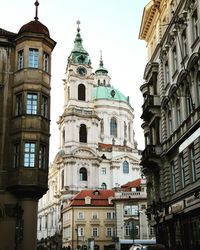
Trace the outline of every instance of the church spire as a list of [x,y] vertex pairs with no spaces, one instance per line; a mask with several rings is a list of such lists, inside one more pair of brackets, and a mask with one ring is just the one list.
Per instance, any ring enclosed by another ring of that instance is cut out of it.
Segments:
[[78,64],[86,64],[90,65],[91,63],[90,61],[88,52],[83,48],[81,35],[80,34],[80,22],[78,19],[77,24],[77,33],[74,42],[74,47],[71,53],[70,57],[73,63]]
[[106,68],[104,68],[103,60],[102,55],[102,50],[100,50],[100,59],[99,68],[94,72],[98,75],[107,75],[108,71]]
[[38,0],[36,0],[35,5],[35,17],[34,18],[36,22],[39,18],[38,17],[38,8],[39,4]]

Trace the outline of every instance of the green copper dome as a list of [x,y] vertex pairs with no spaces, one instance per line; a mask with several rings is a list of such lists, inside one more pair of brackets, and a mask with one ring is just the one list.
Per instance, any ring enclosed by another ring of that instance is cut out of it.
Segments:
[[83,48],[81,35],[80,34],[80,30],[79,26],[80,22],[78,20],[77,22],[78,26],[77,30],[77,34],[75,39],[74,42],[74,47],[71,52],[70,57],[70,58],[72,61],[72,63],[79,64],[86,64],[90,65],[91,64],[88,52]]
[[96,86],[98,87],[94,87],[93,92],[93,98],[94,100],[99,99],[108,99],[117,101],[121,101],[129,103],[129,97],[124,96],[121,92],[116,89],[112,87],[106,86]]

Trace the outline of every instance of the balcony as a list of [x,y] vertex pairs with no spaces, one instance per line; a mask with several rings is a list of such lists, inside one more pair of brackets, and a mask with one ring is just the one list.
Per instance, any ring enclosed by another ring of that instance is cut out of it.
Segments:
[[137,191],[133,191],[131,192],[119,192],[115,194],[115,198],[118,199],[135,199],[142,198],[146,198],[147,196],[146,192]]
[[160,114],[160,107],[161,105],[160,100],[160,96],[156,95],[148,95],[144,101],[144,104],[142,105],[143,111],[141,118],[147,121],[150,120],[151,117],[156,114]]
[[161,146],[153,145],[147,145],[143,152],[142,153],[142,160],[141,165],[143,165],[143,167],[149,167],[157,165],[160,165],[160,156],[162,152],[162,150]]

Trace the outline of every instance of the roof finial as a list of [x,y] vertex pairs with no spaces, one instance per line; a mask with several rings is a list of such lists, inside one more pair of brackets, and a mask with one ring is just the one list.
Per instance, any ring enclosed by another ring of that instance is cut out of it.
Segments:
[[38,16],[38,8],[39,4],[38,0],[36,0],[35,4],[36,8],[35,13],[35,18],[33,18],[37,21],[39,19]]
[[104,66],[103,65],[102,52],[102,51],[101,49],[100,52],[100,66]]
[[77,29],[78,34],[80,31],[80,27],[79,26],[81,22],[78,20],[77,23],[78,26]]

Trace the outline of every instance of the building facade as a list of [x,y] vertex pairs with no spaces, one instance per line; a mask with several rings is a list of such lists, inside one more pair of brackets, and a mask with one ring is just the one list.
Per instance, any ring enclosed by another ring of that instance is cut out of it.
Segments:
[[116,248],[121,250],[130,248],[135,241],[136,240],[148,240],[154,238],[155,236],[153,228],[149,226],[146,214],[147,204],[146,181],[146,179],[137,179],[127,183],[123,185],[118,189],[116,190],[115,195],[113,202],[115,204],[116,220]]
[[36,11],[35,19],[21,27],[18,33],[13,33],[0,28],[0,105],[1,109],[0,116],[0,233],[0,249],[16,249],[36,249],[37,221],[37,208],[38,200],[47,191],[48,177],[48,164],[50,113],[50,85],[51,63],[51,53],[56,43],[50,37],[48,28],[38,21],[37,11],[39,3],[35,1]]
[[[111,86],[111,79],[108,74],[108,70],[104,67],[101,54],[99,68],[94,73],[93,71],[90,58],[88,53],[83,47],[79,24],[78,22],[77,33],[74,42],[74,46],[69,56],[66,71],[66,76],[64,80],[64,105],[63,112],[58,121],[60,142],[59,150],[52,164],[49,169],[49,189],[47,193],[39,203],[38,219],[43,221],[43,229],[38,232],[38,240],[44,239],[47,235],[45,225],[49,213],[52,213],[51,209],[55,204],[56,210],[60,216],[63,201],[70,198],[75,194],[82,190],[89,190],[111,189],[115,187],[119,187],[123,184],[131,180],[139,178],[141,174],[139,162],[141,157],[137,148],[137,144],[134,138],[133,122],[134,118],[133,109],[129,102],[129,98],[125,96],[118,90]],[[59,228],[55,229],[59,233]],[[52,232],[51,237],[56,232]],[[60,224],[57,220],[56,224]],[[60,218],[55,215],[55,218]]]
[[200,59],[199,55],[200,49],[200,5],[199,1],[191,0],[173,0],[169,1],[161,0],[150,1],[144,9],[139,37],[147,42],[148,54],[148,61],[144,73],[144,83],[141,87],[144,99],[142,118],[144,122],[143,126],[145,138],[145,149],[142,154],[142,160],[141,164],[147,179],[147,190],[148,206],[147,213],[150,220],[156,229],[158,242],[163,243],[171,248],[179,244],[185,249],[199,249],[200,243],[199,218],[200,210],[199,188],[200,182],[200,121],[199,117],[200,99],[200,72],[199,63]]
[[[112,238],[115,234],[116,226],[116,221],[114,205],[112,202],[114,195],[114,190],[82,190],[70,200],[64,203],[62,212],[63,222],[63,247],[67,249],[93,249],[100,250],[107,249],[115,249],[115,245]],[[93,244],[93,248],[90,245]]]

